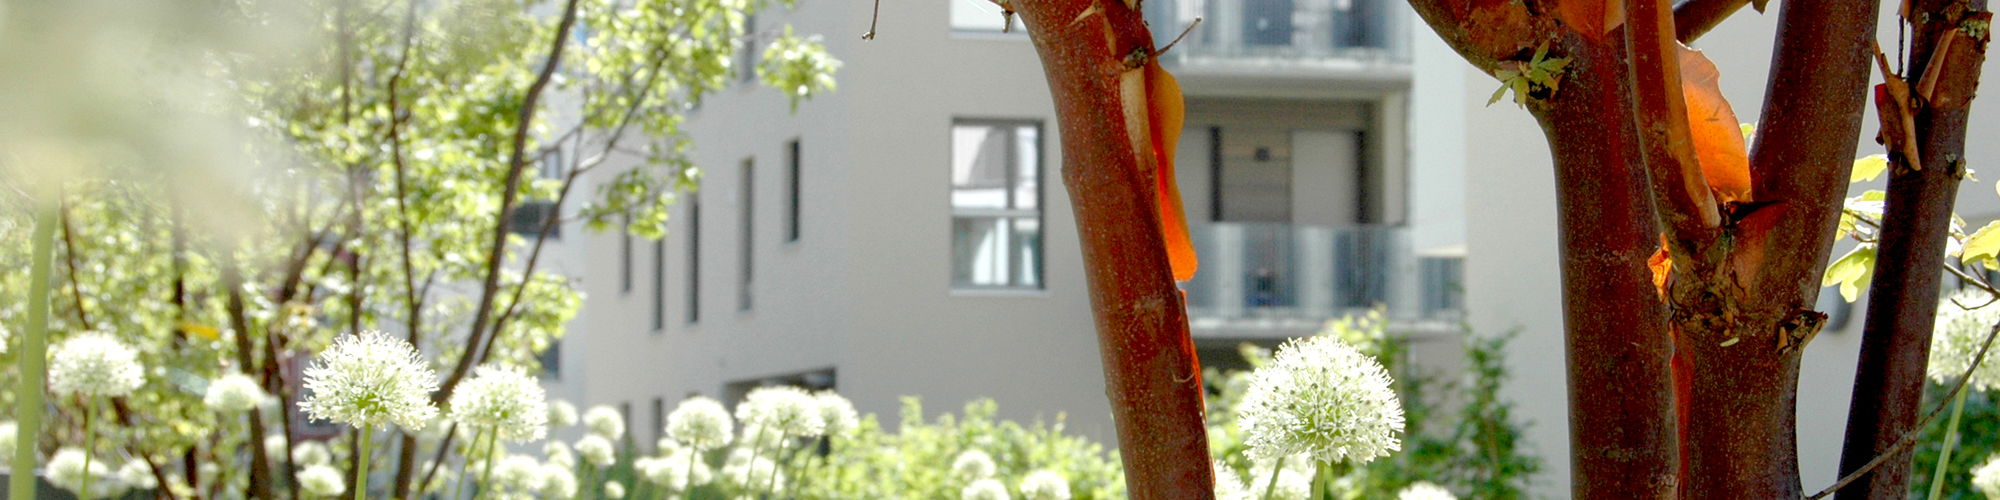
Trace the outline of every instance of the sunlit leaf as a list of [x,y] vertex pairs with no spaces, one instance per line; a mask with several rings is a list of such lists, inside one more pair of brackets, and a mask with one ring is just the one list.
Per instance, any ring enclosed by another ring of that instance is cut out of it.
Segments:
[[1860,245],[1827,267],[1821,286],[1839,285],[1839,290],[1844,300],[1851,303],[1857,299],[1861,289],[1867,285],[1872,276],[1877,249],[1872,245]]
[[1190,238],[1174,167],[1174,159],[1185,116],[1185,103],[1182,92],[1175,78],[1154,60],[1146,65],[1146,74],[1150,131],[1156,161],[1157,207],[1164,241],[1175,281],[1191,280],[1199,264]]
[[1960,257],[1962,262],[1979,262],[1992,268],[1996,254],[2000,254],[2000,220],[1989,223],[1966,238]]
[[1849,183],[1875,180],[1885,171],[1888,164],[1887,155],[1877,154],[1861,158],[1854,161]]

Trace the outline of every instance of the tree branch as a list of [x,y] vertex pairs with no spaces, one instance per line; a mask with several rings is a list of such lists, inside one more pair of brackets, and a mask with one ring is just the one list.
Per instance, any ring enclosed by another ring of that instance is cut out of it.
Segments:
[[[222,277],[227,296],[226,309],[235,333],[234,337],[239,368],[247,373],[256,366],[253,347],[250,338],[252,334],[242,295],[242,279],[239,265],[226,248],[218,261],[222,263]],[[249,446],[251,454],[250,484],[248,494],[249,498],[275,498],[270,479],[269,459],[261,445]],[[248,410],[250,433],[254,440],[261,440],[265,434],[260,409],[252,408]]]
[[[1638,140],[1649,175],[1655,202],[1655,215],[1673,236],[1675,257],[1686,257],[1693,249],[1693,243],[1704,244],[1712,240],[1720,220],[1716,203],[1695,153],[1682,86],[1677,43],[1669,31],[1674,21],[1663,0],[1626,0],[1626,9],[1630,16],[1626,24],[1628,60]],[[1677,258],[1677,262],[1686,263],[1693,259]]]
[[1748,0],[1683,0],[1673,7],[1673,23],[1676,39],[1683,43],[1691,43],[1718,25],[1746,5]]

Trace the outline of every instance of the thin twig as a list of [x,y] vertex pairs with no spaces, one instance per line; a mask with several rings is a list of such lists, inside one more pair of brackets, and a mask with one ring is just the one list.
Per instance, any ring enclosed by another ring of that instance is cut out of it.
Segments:
[[1177,37],[1168,44],[1155,52],[1154,57],[1157,58],[1164,55],[1186,37],[1196,27],[1204,20],[1200,17],[1196,17]]
[[864,40],[874,40],[876,33],[877,22],[879,19],[880,0],[875,0],[869,29],[861,38]]

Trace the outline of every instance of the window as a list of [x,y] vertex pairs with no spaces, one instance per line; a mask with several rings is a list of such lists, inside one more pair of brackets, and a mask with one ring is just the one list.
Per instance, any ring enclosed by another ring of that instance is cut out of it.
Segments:
[[[657,397],[652,400],[652,427],[654,435],[654,442],[658,443],[666,437],[665,425],[666,423],[666,411],[663,397]],[[655,451],[665,451],[656,449]]]
[[801,149],[800,140],[794,139],[787,144],[787,204],[786,233],[788,242],[795,242],[800,239],[801,195]]
[[549,380],[560,380],[562,371],[561,354],[562,342],[560,338],[550,342],[548,346],[538,354],[537,358],[542,370],[542,378]]
[[[561,229],[554,200],[538,200],[522,199],[510,214],[508,230],[513,233],[529,237],[541,237],[546,226],[547,236],[552,239],[561,239]],[[562,178],[562,155],[560,149],[551,149],[537,158],[533,173],[540,179],[556,180]]]
[[688,246],[687,254],[688,258],[686,273],[688,277],[687,295],[688,299],[688,323],[693,324],[699,322],[700,304],[700,297],[701,215],[701,207],[699,194],[690,197],[689,209]]
[[[632,421],[632,403],[628,401],[619,403],[618,408],[621,421],[626,423],[628,427]],[[625,432],[622,449],[630,446],[635,439],[632,432]]]
[[652,273],[651,330],[656,333],[664,331],[665,322],[665,277],[666,273],[665,250],[665,238],[654,239],[653,250],[654,272]]
[[[957,31],[1001,33],[1009,21],[999,7],[989,0],[950,0],[950,27]],[[1025,30],[1016,25],[1011,33],[1024,34]]]
[[754,229],[753,225],[754,189],[754,159],[745,159],[742,164],[740,182],[740,205],[739,215],[740,245],[738,311],[748,311],[751,307],[751,287],[753,271]]
[[621,221],[620,229],[621,233],[620,254],[620,293],[629,293],[633,285],[633,261],[632,236],[629,226],[629,218]]
[[756,74],[755,67],[759,61],[759,55],[757,40],[756,16],[752,14],[743,16],[743,44],[742,49],[737,55],[735,62],[739,81],[744,82],[752,82]]
[[1042,285],[1042,257],[1039,123],[1021,121],[961,120],[952,127],[951,177],[953,286],[957,288],[1012,288],[1039,289]]

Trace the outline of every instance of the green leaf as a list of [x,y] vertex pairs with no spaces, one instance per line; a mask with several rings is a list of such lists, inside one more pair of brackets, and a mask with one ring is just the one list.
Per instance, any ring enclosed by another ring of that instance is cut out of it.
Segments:
[[1857,299],[1860,289],[1867,285],[1872,276],[1877,249],[1872,245],[1860,245],[1827,267],[1821,286],[1830,286],[1838,284],[1843,299],[1851,303]]
[[1509,86],[1506,82],[1502,82],[1501,86],[1495,90],[1487,103],[1488,107],[1498,102],[1504,98]]
[[1994,221],[1979,229],[1966,239],[1960,257],[1963,262],[1981,262],[1989,267],[1993,267],[1996,254],[2000,254],[2000,221]]
[[1854,161],[1850,179],[1850,183],[1875,180],[1885,171],[1888,164],[1886,155],[1878,154],[1861,158]]

